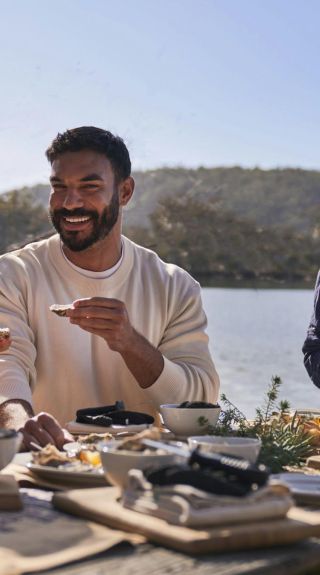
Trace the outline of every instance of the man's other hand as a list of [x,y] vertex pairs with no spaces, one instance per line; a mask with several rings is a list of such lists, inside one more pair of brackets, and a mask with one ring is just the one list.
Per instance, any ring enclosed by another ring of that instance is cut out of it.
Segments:
[[19,429],[23,436],[23,442],[22,449],[28,450],[32,448],[31,442],[41,446],[45,446],[49,443],[55,445],[58,449],[62,449],[63,445],[73,440],[72,435],[67,430],[63,429],[55,418],[52,415],[42,412],[27,420],[23,427]]

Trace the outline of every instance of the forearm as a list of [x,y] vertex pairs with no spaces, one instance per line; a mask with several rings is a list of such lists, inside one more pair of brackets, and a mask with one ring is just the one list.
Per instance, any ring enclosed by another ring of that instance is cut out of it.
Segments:
[[140,334],[134,329],[134,337],[130,348],[120,353],[121,354],[129,370],[134,376],[141,388],[147,388],[153,385],[162,373],[164,365],[164,360],[160,351],[153,346]]
[[218,399],[219,389],[219,378],[214,368],[212,369],[202,369],[201,367],[193,365],[184,361],[169,359],[165,353],[164,369],[156,382],[146,390],[155,405],[160,405],[164,403],[180,403],[187,400],[192,401],[204,401],[212,403],[216,403]]
[[10,429],[15,429],[17,430],[24,426],[27,420],[34,415],[31,405],[27,402],[23,400],[15,399],[11,399],[0,405],[0,427]]
[[186,314],[180,315],[179,322],[168,328],[164,335],[163,340],[157,349],[136,332],[135,344],[131,344],[127,349],[132,350],[132,355],[126,354],[121,354],[130,370],[134,375],[142,388],[148,389],[148,393],[156,405],[167,402],[178,403],[186,400],[203,401],[216,403],[218,398],[220,381],[208,348],[208,338],[204,331],[206,321],[199,300],[194,303],[197,313],[188,318]]

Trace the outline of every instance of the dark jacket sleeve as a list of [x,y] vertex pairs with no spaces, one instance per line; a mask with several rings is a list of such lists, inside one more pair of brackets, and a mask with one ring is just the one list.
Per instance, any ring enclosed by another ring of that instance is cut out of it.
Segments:
[[317,278],[314,297],[314,311],[312,315],[307,334],[307,336],[302,349],[304,356],[304,364],[311,379],[316,386],[320,388],[320,273],[319,271]]

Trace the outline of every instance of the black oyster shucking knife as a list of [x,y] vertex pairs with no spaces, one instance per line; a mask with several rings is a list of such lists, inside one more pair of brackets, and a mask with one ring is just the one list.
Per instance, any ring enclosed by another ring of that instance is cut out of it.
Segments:
[[191,451],[168,444],[163,442],[145,439],[141,442],[147,447],[166,450],[168,453],[172,453],[180,456],[186,459],[189,466],[198,466],[202,469],[206,469],[214,471],[221,471],[228,475],[236,477],[240,482],[261,486],[265,485],[269,477],[270,473],[269,469],[263,464],[255,465],[244,459],[221,453],[201,453],[199,447]]

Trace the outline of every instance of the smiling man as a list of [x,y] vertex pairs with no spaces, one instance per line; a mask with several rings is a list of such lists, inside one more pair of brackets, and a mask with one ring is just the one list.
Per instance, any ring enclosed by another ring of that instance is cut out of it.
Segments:
[[[122,209],[131,199],[134,189],[129,153],[122,139],[104,130],[93,127],[79,127],[57,135],[46,153],[52,168],[49,213],[57,234],[0,257],[0,323],[10,328],[12,339],[11,347],[0,356],[0,425],[23,430],[25,447],[33,441],[43,445],[50,441],[60,447],[71,438],[62,426],[74,418],[76,409],[86,407],[110,404],[122,399],[128,409],[157,415],[160,404],[194,400],[217,402],[219,380],[209,353],[206,320],[201,301],[199,284],[186,272],[175,265],[165,263],[153,252],[137,245],[121,234]],[[49,306],[54,304],[73,304],[64,319],[50,313]]]

